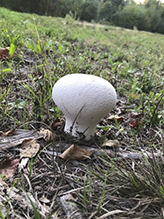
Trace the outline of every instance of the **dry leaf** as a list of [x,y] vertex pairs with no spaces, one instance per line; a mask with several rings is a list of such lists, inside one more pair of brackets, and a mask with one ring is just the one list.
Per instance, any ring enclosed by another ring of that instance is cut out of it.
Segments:
[[43,203],[50,203],[50,200],[48,199],[43,195],[39,200],[40,201]]
[[51,131],[47,129],[41,128],[40,129],[40,133],[43,137],[46,142],[51,142],[53,140],[53,136]]
[[6,137],[14,134],[15,130],[16,129],[12,129],[6,132],[0,132],[0,137]]
[[7,178],[12,177],[14,174],[16,170],[19,163],[19,159],[11,160],[8,158],[6,159],[1,163],[0,168],[0,174],[2,174]]
[[29,140],[24,140],[22,143],[22,147],[20,153],[21,158],[24,157],[28,157],[30,158],[35,156],[39,150],[40,149],[40,145],[37,143],[35,139],[27,139]]
[[5,47],[7,48],[0,48],[0,59],[8,59],[10,56],[9,51],[9,47]]
[[124,121],[124,117],[121,117],[117,115],[112,115],[110,116],[106,119],[111,120],[116,120],[121,122]]
[[120,144],[118,140],[108,140],[101,146],[106,147],[119,148],[120,146]]
[[138,119],[135,120],[129,123],[129,126],[133,128],[137,128],[141,125],[141,121]]
[[72,160],[84,160],[90,157],[93,153],[94,152],[86,149],[84,149],[75,145],[74,143],[73,145],[72,145],[59,156],[60,157],[65,160],[71,159]]

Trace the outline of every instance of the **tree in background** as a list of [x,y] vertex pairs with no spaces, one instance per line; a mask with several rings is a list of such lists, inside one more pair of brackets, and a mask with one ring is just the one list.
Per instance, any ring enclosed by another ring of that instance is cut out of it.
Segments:
[[73,17],[77,19],[80,18],[81,12],[81,8],[82,10],[83,5],[85,2],[85,0],[68,0],[70,1],[66,0],[67,2],[67,10],[68,12],[66,13],[70,13],[70,12],[75,16]]
[[117,13],[117,12],[122,10],[125,4],[124,0],[105,0],[101,2],[101,6],[99,16],[100,14],[99,18],[100,20],[104,20],[110,22],[110,23],[112,22],[112,18],[115,13]]
[[111,22],[112,15],[115,13],[114,7],[111,1],[106,1],[102,3],[100,10],[100,19],[103,20],[110,22]]
[[119,26],[131,29],[136,28],[139,30],[150,30],[150,20],[146,13],[146,10],[144,6],[142,5],[138,5],[134,3],[133,4],[129,4],[125,6],[123,10],[117,13],[112,17],[113,21],[113,23],[117,26]]
[[155,0],[149,0],[144,4],[136,4],[136,3],[132,1],[128,2],[123,9],[112,16],[112,20],[114,25],[132,29],[135,27],[139,30],[145,30],[147,31],[164,33],[164,23],[163,25],[164,17],[164,7],[159,1]]
[[150,30],[154,32],[155,32],[158,26],[161,21],[161,15],[164,9],[162,7],[161,3],[159,1],[155,0],[148,0],[146,4],[145,5],[145,6],[147,13],[148,18],[149,16],[150,22]]
[[0,7],[6,7],[12,10],[21,12],[34,13],[41,15],[47,15],[59,17],[64,17],[68,14],[72,15],[74,19],[78,18],[81,20],[87,21],[89,22],[93,20],[97,22],[107,22],[113,25],[119,26],[131,29],[135,27],[139,30],[143,30],[162,33],[164,34],[164,5],[158,0],[145,0],[145,4],[137,4],[132,0],[70,0],[25,0],[13,0],[15,1],[7,0],[0,0]]
[[82,6],[80,17],[81,20],[84,20],[89,22],[93,20],[97,20],[98,18],[99,12],[98,8],[99,10],[99,5],[100,1],[98,0],[86,0]]
[[161,15],[161,19],[156,28],[156,30],[159,34],[160,33],[164,34],[164,6],[163,4]]

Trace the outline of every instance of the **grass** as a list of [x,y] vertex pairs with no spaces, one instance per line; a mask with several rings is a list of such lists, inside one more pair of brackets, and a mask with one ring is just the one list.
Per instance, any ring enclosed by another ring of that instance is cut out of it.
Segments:
[[[6,180],[7,185],[12,188],[13,183],[17,192],[23,196],[18,183],[14,183],[16,179],[24,185],[25,193],[30,188],[35,196],[36,202],[41,204],[40,199],[45,196],[49,202],[45,204],[49,210],[45,211],[34,204],[31,198],[26,200],[32,207],[25,208],[9,194],[6,196],[8,213],[4,216],[0,205],[0,213],[1,217],[13,218],[16,213],[26,218],[41,218],[54,218],[50,215],[57,214],[59,218],[65,218],[58,199],[62,192],[82,188],[76,196],[78,205],[86,218],[106,218],[102,215],[112,215],[112,218],[118,218],[117,211],[121,218],[132,218],[136,217],[145,218],[163,218],[164,188],[163,156],[164,138],[163,134],[164,122],[164,57],[163,53],[164,47],[164,35],[145,32],[133,31],[115,27],[108,27],[100,25],[76,22],[67,16],[66,19],[40,16],[14,12],[0,7],[0,24],[1,28],[0,41],[0,47],[10,47],[11,58],[6,60],[0,59],[0,130],[5,131],[17,127],[28,129],[32,126],[39,129],[42,124],[50,126],[56,118],[61,118],[62,114],[52,101],[51,96],[52,87],[59,78],[69,73],[84,73],[97,75],[111,82],[116,89],[119,101],[112,115],[119,115],[123,120],[111,120],[107,117],[101,120],[96,132],[97,136],[104,136],[108,139],[115,139],[119,140],[123,152],[146,152],[152,153],[152,157],[141,159],[119,159],[109,157],[105,150],[102,156],[95,155],[93,159],[83,162],[60,163],[61,161],[52,160],[52,156],[48,155],[42,150],[33,163],[31,169],[26,169],[24,174],[16,173],[13,180]],[[101,141],[96,141],[92,146],[101,146]],[[153,155],[157,152],[162,155],[159,159]],[[13,151],[9,149],[8,154],[13,156]],[[0,159],[4,157],[4,153],[0,152]],[[14,156],[18,156],[15,151]]]

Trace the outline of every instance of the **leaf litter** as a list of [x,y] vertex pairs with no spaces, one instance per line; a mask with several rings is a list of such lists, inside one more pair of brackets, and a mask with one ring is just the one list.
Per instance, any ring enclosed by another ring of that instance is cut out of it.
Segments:
[[[128,189],[139,183],[140,177],[134,181],[134,185],[129,185],[126,171],[130,169],[137,172],[138,164],[150,159],[161,159],[162,155],[161,151],[158,147],[153,152],[150,150],[145,150],[141,147],[139,152],[129,147],[129,141],[127,136],[122,135],[122,131],[113,129],[113,126],[108,126],[110,133],[105,129],[97,129],[96,134],[98,137],[88,142],[78,141],[69,137],[55,127],[55,132],[48,129],[41,128],[40,131],[32,130],[22,130],[12,129],[6,132],[1,132],[0,141],[0,145],[3,151],[8,151],[9,158],[12,154],[12,159],[8,158],[3,162],[1,161],[0,171],[2,179],[6,177],[7,183],[1,185],[0,195],[0,205],[4,216],[5,203],[8,199],[8,205],[12,207],[9,215],[11,219],[28,217],[26,212],[32,219],[36,210],[42,218],[48,219],[48,217],[58,219],[67,217],[73,218],[77,215],[82,218],[106,218],[110,217],[117,218],[154,218],[158,215],[162,214],[162,208],[160,211],[158,205],[162,206],[162,202],[161,198],[149,198],[146,203],[146,196],[141,203],[141,198],[136,199],[139,194],[135,193],[134,197],[125,195],[130,194]],[[129,118],[124,115],[118,117],[111,114],[105,118],[100,122],[100,126],[105,127],[111,122],[117,119],[121,123],[120,127],[127,124],[127,131],[132,127],[128,126],[129,121],[134,120],[141,115],[133,115]],[[104,204],[97,211],[103,192],[104,185],[107,193],[102,202]],[[115,161],[121,168],[119,169],[112,165]],[[66,196],[73,197],[71,201],[62,201],[68,198]],[[106,138],[99,138],[106,130]],[[4,196],[4,190],[7,186],[9,192]],[[109,182],[105,185],[105,177],[108,177]],[[162,139],[162,134],[158,133],[158,139]],[[152,137],[152,133],[147,133],[147,136]],[[29,165],[32,165],[32,172],[30,172]],[[144,143],[145,137],[139,140]],[[122,162],[126,167],[122,169]],[[11,179],[16,180],[9,183]],[[69,209],[69,214],[66,210]]]
[[22,158],[25,157],[32,158],[30,157],[35,157],[38,152],[40,148],[40,144],[35,141],[37,140],[33,139],[26,139],[28,140],[24,140],[21,145],[20,153],[20,157]]
[[[65,218],[65,214],[69,217],[66,209],[72,209],[71,213],[73,218],[74,212],[79,212],[80,218],[98,218],[107,218],[112,216],[116,218],[132,218],[136,217],[147,218],[143,216],[146,214],[148,218],[156,217],[156,212],[151,209],[156,209],[156,203],[161,203],[161,199],[151,201],[144,205],[148,206],[141,209],[141,203],[131,197],[121,196],[122,190],[117,180],[115,182],[115,176],[118,172],[118,169],[109,177],[110,184],[106,188],[108,196],[104,197],[103,204],[99,211],[96,210],[103,186],[102,169],[103,171],[112,167],[112,158],[121,163],[129,159],[130,168],[137,168],[137,163],[143,162],[145,158],[149,159],[154,157],[159,158],[162,156],[161,151],[156,149],[155,152],[145,151],[141,148],[139,152],[131,150],[127,151],[128,146],[127,136],[121,141],[116,139],[121,136],[121,132],[117,132],[109,127],[110,133],[110,138],[113,132],[113,139],[109,139],[107,130],[106,136],[107,140],[103,139],[104,143],[99,145],[97,139],[90,142],[84,142],[81,140],[80,145],[75,139],[71,139],[65,135],[63,137],[61,131],[55,129],[55,133],[47,129],[41,128],[39,132],[32,130],[10,130],[4,133],[1,131],[0,142],[1,149],[8,150],[10,154],[15,154],[16,159],[10,159],[3,163],[0,168],[2,176],[8,179],[12,178],[19,179],[19,183],[12,187],[12,183],[8,189],[12,191],[14,195],[7,194],[0,203],[3,214],[6,200],[10,200],[9,204],[14,209],[21,209],[27,212],[27,208],[31,219],[36,209],[44,219],[51,215],[51,218]],[[111,115],[102,120],[100,125],[105,127],[109,120],[117,119],[117,117]],[[29,159],[36,157],[38,156],[37,160],[33,163],[31,176],[28,165]],[[65,191],[69,196],[74,197],[72,201],[63,203],[61,197],[65,198]],[[111,200],[109,197],[110,194],[115,192],[120,193],[119,202],[114,194]],[[92,183],[85,185],[85,176],[90,181],[92,176]],[[17,212],[10,211],[10,217],[14,219]],[[120,122],[124,125],[126,120],[126,116],[122,116]],[[75,141],[75,143],[71,144],[63,151],[63,149],[68,143]],[[20,218],[26,216],[23,213],[18,211]],[[56,135],[61,135],[62,140],[57,140]],[[98,128],[97,136],[103,135]],[[97,197],[91,198],[96,191]],[[86,194],[87,196],[85,202],[83,196]],[[134,120],[138,116],[129,118]],[[3,184],[1,194],[5,187]],[[124,177],[119,173],[118,177]],[[127,125],[130,121],[128,116]],[[135,164],[130,164],[132,160]],[[134,207],[139,203],[137,208]],[[91,210],[91,205],[94,210]],[[99,167],[97,170],[97,164]],[[118,210],[118,204],[120,207]],[[104,157],[106,161],[104,162]],[[26,202],[26,207],[24,206]]]
[[[9,200],[9,205],[15,209],[20,208],[27,213],[27,208],[28,209],[31,219],[36,209],[38,211],[42,218],[47,218],[51,213],[51,218],[65,218],[65,213],[68,218],[84,218],[89,217],[84,212],[84,208],[89,212],[90,205],[85,206],[89,200],[81,200],[81,194],[85,195],[85,191],[87,188],[87,199],[90,199],[88,191],[98,191],[96,196],[102,196],[101,192],[103,187],[102,180],[98,180],[101,175],[99,168],[106,169],[105,164],[102,159],[104,155],[106,162],[109,158],[108,164],[111,164],[108,168],[112,168],[112,163],[111,158],[115,158],[120,163],[119,158],[123,158],[123,162],[128,159],[132,160],[136,160],[136,165],[147,157],[149,159],[151,155],[157,157],[161,156],[161,152],[151,154],[151,152],[130,152],[124,151],[121,142],[115,139],[113,140],[107,139],[102,146],[103,147],[96,146],[94,141],[88,142],[83,142],[83,146],[78,146],[77,142],[68,147],[62,152],[63,145],[66,145],[70,139],[63,140],[63,143],[59,141],[55,142],[54,146],[53,136],[54,136],[50,130],[42,128],[35,139],[31,139],[29,135],[26,139],[21,136],[23,140],[18,142],[8,149],[12,151],[15,151],[17,159],[13,160],[8,159],[0,164],[0,172],[7,179],[15,177],[19,182],[13,187],[3,183],[0,196],[7,185],[8,191],[12,190],[12,193],[7,193],[1,202],[0,201],[2,212],[4,212],[5,204],[4,206],[5,200]],[[110,199],[108,194],[104,200],[104,204],[100,211],[95,211],[93,215],[91,213],[89,218],[97,218],[97,214],[101,218],[107,218],[112,216],[118,218],[123,218],[120,216],[124,214],[124,218],[134,218],[134,216],[143,218],[144,212],[150,211],[149,206],[156,204],[158,200],[148,202],[142,213],[140,208],[141,202],[138,202],[138,206],[135,208],[137,204],[135,200],[133,205],[131,203],[132,197],[124,198],[124,201],[120,199],[120,209],[116,208],[119,202],[116,195],[111,199]],[[111,175],[111,187],[107,186],[107,193],[112,194],[114,190],[123,192],[117,186],[118,182],[112,182],[114,179]],[[29,174],[29,168],[27,168],[27,164],[31,158],[35,157],[38,156],[38,159],[33,164],[33,171],[31,177]],[[4,138],[16,137],[17,130],[4,134]],[[84,181],[85,177],[90,178],[93,173],[92,183],[85,185]],[[17,170],[23,159],[28,157],[26,164]],[[14,218],[18,212],[16,210],[10,212],[10,217]],[[99,204],[92,200],[91,204],[96,207]],[[85,171],[89,168],[93,169],[90,174]],[[126,202],[127,207],[123,209],[123,205],[121,202]],[[19,212],[19,216],[23,218],[23,213]],[[112,204],[108,205],[109,201],[112,200]],[[153,217],[156,212],[151,212]],[[56,151],[59,156],[52,156],[56,154]],[[20,136],[20,129],[17,135]],[[24,132],[26,137],[28,132]],[[40,155],[41,147],[43,151]],[[68,197],[71,201],[66,201]],[[44,151],[44,147],[46,147],[45,153]],[[98,172],[100,176],[96,176]],[[80,191],[79,195],[76,191]],[[56,210],[55,206],[59,206]],[[118,170],[114,172],[117,174]],[[47,153],[48,151],[53,153]],[[52,168],[52,163],[54,163]],[[97,170],[97,165],[99,166]],[[131,204],[132,206],[130,211]]]
[[8,178],[13,177],[17,169],[19,163],[19,159],[16,159],[12,160],[8,158],[5,159],[5,160],[0,163],[0,174],[1,174],[6,178]]
[[90,150],[89,150],[79,147],[74,144],[72,145],[60,155],[58,156],[61,158],[65,160],[84,160],[90,158],[90,156],[94,153]]
[[0,48],[0,59],[4,59],[5,60],[9,58],[10,56],[9,51],[9,47],[5,47],[7,48]]

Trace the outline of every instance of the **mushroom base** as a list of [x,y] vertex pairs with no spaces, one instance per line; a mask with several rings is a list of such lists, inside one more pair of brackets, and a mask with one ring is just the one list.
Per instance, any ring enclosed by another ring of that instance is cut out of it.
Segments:
[[84,136],[86,140],[90,140],[94,135],[96,127],[96,124],[92,125],[92,126],[89,124],[83,124],[79,121],[76,121],[74,125],[72,121],[73,120],[69,121],[70,120],[66,118],[66,123],[64,129],[65,132],[70,134],[75,137],[80,138]]

